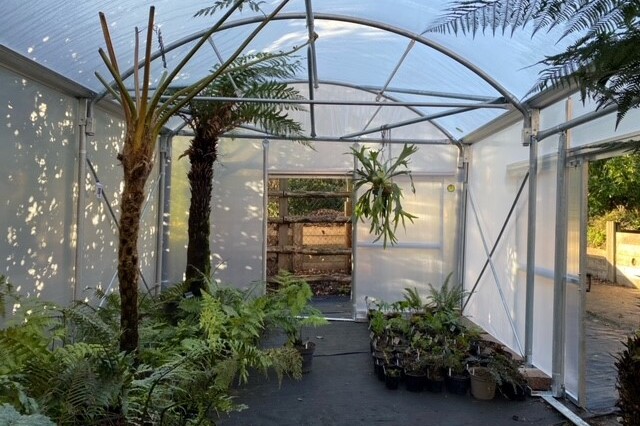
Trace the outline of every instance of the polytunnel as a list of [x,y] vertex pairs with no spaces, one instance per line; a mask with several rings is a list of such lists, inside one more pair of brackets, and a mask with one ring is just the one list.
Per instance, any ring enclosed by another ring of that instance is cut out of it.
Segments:
[[[396,300],[411,286],[427,293],[429,284],[441,285],[449,274],[470,293],[464,304],[464,315],[551,377],[555,396],[565,394],[585,406],[584,303],[586,236],[586,179],[589,161],[606,156],[594,145],[631,139],[640,132],[636,110],[617,126],[613,108],[597,109],[592,101],[582,102],[572,86],[531,94],[544,56],[559,52],[569,43],[559,32],[457,35],[427,31],[448,6],[446,1],[280,0],[261,3],[259,12],[247,6],[236,12],[208,38],[176,79],[176,87],[194,83],[232,55],[272,12],[274,16],[241,51],[246,53],[295,50],[301,66],[289,82],[304,94],[304,111],[290,112],[301,124],[312,148],[246,126],[233,130],[220,142],[221,160],[216,169],[211,240],[218,281],[241,287],[266,281],[267,182],[271,177],[304,176],[352,177],[355,165],[349,147],[370,146],[393,158],[405,143],[419,146],[411,161],[415,195],[403,179],[407,208],[419,217],[399,232],[399,244],[385,248],[369,234],[368,224],[353,222],[353,259],[352,316],[355,321],[366,317],[366,298]],[[4,0],[0,17],[0,80],[3,93],[0,166],[5,172],[0,188],[3,200],[3,274],[29,295],[63,303],[90,296],[90,288],[115,289],[121,170],[117,157],[126,131],[122,111],[95,75],[110,76],[97,50],[104,47],[98,12],[106,15],[125,83],[133,85],[135,27],[144,34],[150,4],[157,10],[151,80],[157,83],[164,69],[172,70],[225,11],[194,17],[197,10],[215,3],[196,1],[67,1],[27,2]],[[181,280],[185,265],[184,203],[178,202],[188,189],[180,159],[191,134],[184,121],[175,116],[161,134],[145,202],[139,247],[142,284],[148,292]]]

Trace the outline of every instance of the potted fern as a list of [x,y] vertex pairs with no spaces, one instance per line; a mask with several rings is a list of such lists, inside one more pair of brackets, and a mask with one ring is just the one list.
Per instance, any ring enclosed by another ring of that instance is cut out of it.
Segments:
[[286,345],[293,347],[299,352],[303,360],[302,372],[307,373],[311,371],[313,355],[315,348],[315,343],[302,338],[302,329],[306,326],[314,327],[327,324],[327,320],[322,316],[321,312],[310,304],[313,293],[308,283],[304,280],[296,277],[288,271],[280,271],[275,280],[278,286],[276,291],[267,295],[266,319],[268,323],[283,330],[287,338]]
[[357,199],[354,208],[355,218],[361,220],[367,219],[371,221],[370,230],[377,238],[373,242],[383,239],[383,245],[386,249],[387,241],[394,245],[398,242],[395,232],[400,222],[405,228],[405,220],[413,221],[417,217],[405,211],[402,206],[401,201],[403,197],[402,189],[393,179],[399,176],[409,176],[411,184],[411,191],[415,193],[411,172],[408,168],[410,156],[417,151],[417,146],[405,144],[401,153],[397,158],[383,161],[381,157],[382,149],[372,150],[367,147],[362,147],[358,150],[351,147],[351,154],[358,160],[360,167],[355,171],[354,184],[354,190],[365,189],[364,193]]

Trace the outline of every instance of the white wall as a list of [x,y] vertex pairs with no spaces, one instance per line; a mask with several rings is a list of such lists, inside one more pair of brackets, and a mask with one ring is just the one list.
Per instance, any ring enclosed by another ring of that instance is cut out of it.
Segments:
[[[3,143],[0,167],[3,171],[0,187],[3,207],[0,222],[3,235],[0,253],[4,261],[0,270],[24,294],[63,304],[69,303],[73,298],[76,246],[78,242],[76,209],[79,190],[86,191],[86,204],[82,218],[84,230],[80,244],[80,276],[76,296],[80,298],[90,297],[96,287],[117,289],[117,278],[113,280],[117,263],[117,229],[107,210],[103,200],[97,199],[95,181],[88,168],[84,184],[80,189],[77,183],[79,148],[79,115],[82,109],[79,100],[0,66],[0,86],[3,92],[3,101],[0,107],[0,139]],[[95,111],[95,137],[88,137],[87,156],[92,161],[117,216],[122,174],[116,155],[121,146],[125,127],[119,117],[98,107]],[[141,270],[153,285],[157,204],[155,191],[144,214],[140,243]]]
[[2,143],[0,191],[2,195],[2,213],[0,217],[0,228],[2,232],[2,242],[0,252],[3,259],[0,270],[23,294],[63,303],[70,301],[72,289],[74,248],[75,198],[73,194],[76,176],[76,148],[77,130],[74,125],[78,106],[77,100],[35,83],[0,67],[0,86],[3,94],[0,106],[0,139]]
[[[520,352],[524,349],[526,267],[528,188],[527,184],[493,257],[493,270],[490,264],[478,282],[480,271],[487,258],[482,236],[491,250],[528,168],[528,148],[522,145],[522,122],[494,134],[472,145],[469,178],[469,191],[476,208],[476,213],[470,202],[467,207],[464,281],[466,290],[471,290],[477,281],[477,286],[465,313],[486,330],[515,351]],[[536,252],[533,339],[533,363],[546,373],[551,374],[553,323],[553,283],[556,230],[555,222],[556,186],[556,161],[559,136],[553,135],[539,143],[536,210]],[[614,113],[571,130],[569,147],[574,147],[637,135],[640,130],[640,112],[632,111],[616,130]],[[566,99],[540,110],[540,131],[563,123],[569,118]],[[584,105],[574,97],[572,118],[594,110],[595,104],[588,102]]]

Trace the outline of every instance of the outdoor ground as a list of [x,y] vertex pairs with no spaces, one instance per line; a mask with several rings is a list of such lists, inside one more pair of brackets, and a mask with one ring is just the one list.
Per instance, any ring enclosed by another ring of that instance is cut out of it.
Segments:
[[[612,338],[606,351],[609,358],[622,349],[622,341],[626,335],[634,333],[640,325],[640,290],[633,288],[623,287],[593,278],[591,289],[586,296],[586,319],[587,327],[600,330],[600,333],[606,333]],[[596,426],[615,426],[620,424],[615,413],[610,415],[588,418],[589,424]],[[615,381],[615,377],[609,377],[610,381]]]

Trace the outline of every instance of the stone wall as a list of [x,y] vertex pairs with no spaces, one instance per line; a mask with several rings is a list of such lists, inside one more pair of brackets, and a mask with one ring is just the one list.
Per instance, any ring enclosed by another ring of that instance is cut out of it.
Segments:
[[587,273],[592,275],[593,277],[605,280],[625,286],[640,288],[640,231],[624,231],[618,229],[618,224],[614,222],[609,222],[607,226],[607,244],[605,249],[587,248]]

